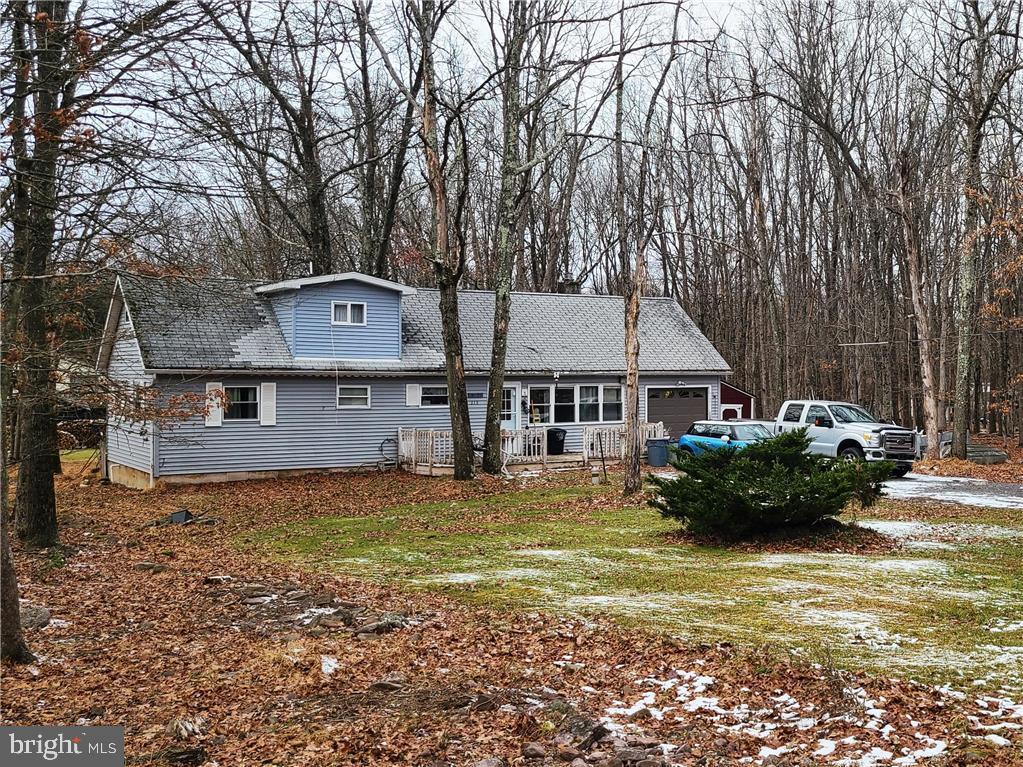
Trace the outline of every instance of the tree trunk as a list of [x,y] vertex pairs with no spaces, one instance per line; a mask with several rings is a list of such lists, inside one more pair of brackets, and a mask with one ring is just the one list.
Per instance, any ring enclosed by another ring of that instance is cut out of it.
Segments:
[[[20,379],[18,413],[21,452],[16,503],[16,534],[25,542],[42,548],[57,543],[57,522],[53,478],[56,432],[50,382],[52,359],[48,336],[48,291],[45,279],[25,279],[19,287],[22,372]],[[58,110],[60,90],[64,81],[60,71],[69,2],[38,2],[36,18],[43,19],[36,24],[37,74],[35,109],[34,151],[30,162],[27,188],[31,201],[31,209],[24,276],[42,278],[47,274],[55,235],[55,214],[58,204],[56,186],[61,135],[64,127]]]
[[[623,133],[624,119],[623,97],[624,91],[623,62],[619,56],[615,73],[616,83],[615,126],[616,214],[618,229],[618,254],[623,272],[627,276],[624,320],[626,377],[625,386],[625,464],[624,491],[626,495],[636,494],[641,488],[638,372],[639,374],[639,345],[638,328],[641,294],[644,276],[644,260],[641,253],[637,252],[635,267],[631,269],[627,245],[627,228],[625,210],[625,183]],[[637,204],[644,204],[641,198]]]
[[626,458],[624,490],[627,495],[637,493],[641,488],[642,484],[640,456],[642,447],[639,411],[639,355],[640,349],[638,327],[640,312],[640,301],[645,270],[644,258],[638,257],[631,282],[625,309],[625,347],[626,367],[625,398],[626,420]]
[[[308,210],[310,219],[308,223],[311,268],[310,275],[315,276],[333,273],[333,257],[325,186],[323,182],[316,143],[310,136],[304,142],[307,159],[304,169]],[[307,110],[309,114],[309,130],[312,131],[312,107]]]
[[974,123],[969,126],[969,145],[964,193],[965,201],[964,238],[959,256],[959,279],[955,318],[957,338],[954,398],[952,456],[965,460],[967,456],[971,394],[971,379],[973,371],[973,336],[976,313],[976,275],[978,254],[980,213],[978,197],[981,183],[980,158],[983,125]]
[[925,430],[928,440],[927,458],[939,458],[939,421],[937,395],[934,384],[934,362],[931,350],[932,346],[930,323],[930,314],[928,310],[923,264],[918,233],[905,194],[901,198],[901,222],[908,266],[911,298],[918,343],[922,390]]
[[24,639],[20,619],[19,589],[7,529],[8,507],[8,471],[5,450],[0,450],[0,660],[26,663],[35,660]]
[[474,458],[471,428],[465,382],[465,372],[457,293],[463,262],[462,249],[451,241],[446,179],[439,151],[432,41],[435,30],[436,4],[431,0],[424,0],[418,20],[422,50],[423,100],[421,125],[427,176],[433,207],[433,262],[437,276],[440,295],[440,307],[449,398],[449,406],[454,456],[454,478],[460,480],[472,479]]
[[527,7],[525,2],[516,2],[512,5],[511,33],[508,38],[505,64],[503,146],[496,246],[497,268],[494,285],[495,293],[491,364],[489,380],[485,427],[483,470],[492,474],[500,473],[503,463],[501,455],[501,417],[511,299],[512,276],[515,257],[519,217],[521,177],[519,144],[521,55],[525,36]]

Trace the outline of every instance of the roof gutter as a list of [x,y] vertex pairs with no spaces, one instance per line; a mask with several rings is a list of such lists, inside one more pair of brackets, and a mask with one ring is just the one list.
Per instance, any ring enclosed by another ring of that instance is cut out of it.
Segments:
[[[406,377],[428,375],[445,375],[444,368],[433,368],[393,370],[312,369],[233,368],[223,369],[147,368],[146,373],[152,375],[199,375],[210,376],[249,375],[379,377]],[[556,373],[565,377],[588,376],[626,376],[626,370],[572,371],[546,369],[542,370],[506,371],[505,380],[528,376],[545,377],[552,376]],[[640,376],[729,375],[734,371],[726,370],[663,370],[641,371]],[[490,370],[466,370],[466,376],[489,376]]]

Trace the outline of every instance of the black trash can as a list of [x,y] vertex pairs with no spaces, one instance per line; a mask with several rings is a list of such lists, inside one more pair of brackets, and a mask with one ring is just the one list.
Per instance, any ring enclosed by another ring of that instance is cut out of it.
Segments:
[[547,443],[547,455],[562,455],[564,452],[564,445],[567,432],[564,428],[549,428],[546,435]]
[[647,463],[652,467],[663,467],[667,465],[668,461],[668,444],[669,440],[666,438],[651,438],[646,441],[647,451]]

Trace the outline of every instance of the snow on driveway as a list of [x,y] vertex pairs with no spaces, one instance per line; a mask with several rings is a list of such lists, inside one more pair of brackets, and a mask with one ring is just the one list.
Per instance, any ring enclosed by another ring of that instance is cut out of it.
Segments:
[[922,498],[959,504],[1023,510],[1023,485],[1011,483],[998,483],[975,479],[951,477],[942,477],[911,473],[902,478],[889,480],[884,483],[886,494],[893,498]]

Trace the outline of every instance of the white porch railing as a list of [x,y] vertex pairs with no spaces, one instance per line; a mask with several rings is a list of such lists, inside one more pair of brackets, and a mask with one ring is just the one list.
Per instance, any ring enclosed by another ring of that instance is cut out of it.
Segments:
[[[451,429],[398,428],[398,466],[414,472],[432,474],[437,470],[451,469],[454,465],[454,450]],[[502,457],[504,466],[527,464],[548,467],[547,436],[548,427],[502,430]],[[626,442],[624,425],[607,426],[584,426],[583,431],[582,459],[585,464],[595,460],[619,461],[623,459]],[[641,445],[645,451],[646,439],[666,436],[663,422],[641,424]],[[474,432],[474,441],[482,443],[483,433]]]
[[[398,428],[398,465],[413,471],[432,473],[436,469],[448,469],[454,467],[454,449],[451,429],[431,429]],[[527,429],[503,430],[501,448],[504,465],[515,464],[547,464],[547,429],[543,427]],[[473,432],[475,443],[482,444],[483,432]],[[476,458],[481,458],[478,452]]]
[[[603,459],[615,461],[624,460],[627,442],[626,437],[626,430],[623,424],[613,426],[588,426],[583,428],[583,459],[587,464],[591,461]],[[667,436],[662,422],[656,423],[641,423],[640,428],[640,438],[641,454],[645,453],[646,439],[661,438]]]

